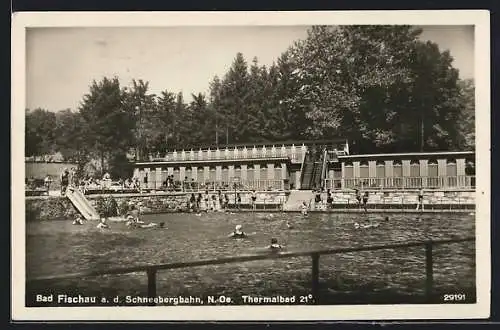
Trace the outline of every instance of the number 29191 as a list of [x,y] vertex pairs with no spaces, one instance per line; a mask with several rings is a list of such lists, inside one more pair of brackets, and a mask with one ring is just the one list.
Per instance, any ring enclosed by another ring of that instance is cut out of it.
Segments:
[[461,301],[465,301],[466,299],[466,295],[462,293],[458,293],[460,294],[444,294],[443,297],[443,301],[448,302]]

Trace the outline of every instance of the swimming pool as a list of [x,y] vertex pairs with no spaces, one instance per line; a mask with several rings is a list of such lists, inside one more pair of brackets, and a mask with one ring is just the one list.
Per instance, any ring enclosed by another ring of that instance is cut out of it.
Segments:
[[[27,222],[26,227],[26,273],[28,278],[40,276],[90,270],[101,270],[117,267],[210,259],[255,253],[263,250],[273,236],[290,251],[296,251],[357,246],[469,236],[474,236],[474,216],[466,214],[389,214],[389,222],[383,222],[384,214],[310,214],[307,218],[295,213],[257,213],[229,213],[190,214],[160,214],[144,216],[146,221],[166,222],[166,229],[129,229],[122,223],[110,222],[111,230],[98,230],[94,221],[82,226],[73,226],[70,221]],[[423,247],[349,253],[320,257],[320,283],[322,292],[337,297],[328,303],[363,303],[367,295],[378,294],[379,298],[370,298],[370,303],[382,303],[423,293],[425,281],[425,257]],[[223,295],[231,296],[236,303],[241,303],[241,294],[268,295],[273,294],[294,295],[310,293],[311,258],[293,258],[269,260],[161,271],[157,274],[157,291],[159,295]],[[475,253],[473,241],[434,247],[434,282],[437,291],[442,292],[475,291]],[[32,305],[33,295],[45,292],[60,292],[85,295],[145,295],[147,291],[147,279],[144,273],[124,274],[72,280],[27,287],[27,304]],[[226,238],[237,224],[242,224],[244,232],[256,234],[244,240]],[[380,227],[368,229],[356,229],[352,222],[368,220],[380,221]],[[287,229],[286,219],[294,225],[294,229]]]

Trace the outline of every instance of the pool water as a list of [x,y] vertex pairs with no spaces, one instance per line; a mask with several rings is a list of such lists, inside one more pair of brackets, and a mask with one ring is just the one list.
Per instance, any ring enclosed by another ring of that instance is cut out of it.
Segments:
[[[310,214],[306,217],[296,213],[246,213],[174,214],[160,214],[144,216],[144,221],[165,222],[165,229],[129,229],[124,223],[110,222],[110,230],[96,229],[96,222],[89,222],[82,226],[74,226],[71,221],[27,222],[26,278],[91,270],[103,270],[114,267],[192,261],[250,254],[263,252],[273,236],[289,251],[296,251],[384,244],[433,239],[473,236],[475,231],[473,214],[387,214],[389,221],[384,221],[385,214]],[[160,271],[157,276],[157,291],[159,295],[229,295],[236,301],[243,294],[269,295],[274,294],[310,294],[311,259],[307,257],[287,259],[278,259]],[[423,247],[347,253],[320,257],[320,285],[325,294],[340,294],[346,297],[379,292],[401,296],[422,295],[425,283],[425,253]],[[434,247],[434,282],[437,291],[457,293],[461,290],[475,292],[475,257],[474,242],[464,242]],[[66,280],[27,288],[27,299],[41,290],[50,291],[72,292],[77,294],[136,295],[144,296],[147,292],[147,279],[144,272],[73,280]],[[227,237],[237,224],[241,224],[244,231],[251,234],[248,239],[232,239]],[[366,229],[356,229],[353,222],[380,221],[380,227]],[[287,229],[286,220],[293,224],[293,229]]]

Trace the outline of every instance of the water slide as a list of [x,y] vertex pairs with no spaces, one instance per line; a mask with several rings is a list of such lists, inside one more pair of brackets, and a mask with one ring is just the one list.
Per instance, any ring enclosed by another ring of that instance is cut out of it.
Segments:
[[75,207],[82,215],[86,220],[96,220],[101,218],[95,209],[85,197],[78,189],[72,187],[68,187],[66,191],[66,195]]

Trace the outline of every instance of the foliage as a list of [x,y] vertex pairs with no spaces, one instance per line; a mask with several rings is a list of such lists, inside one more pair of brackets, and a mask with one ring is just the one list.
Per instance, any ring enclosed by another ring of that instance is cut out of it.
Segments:
[[55,114],[44,109],[37,108],[32,111],[27,109],[25,117],[26,118],[25,131],[25,156],[31,156],[49,154],[56,151],[53,148],[55,140],[55,133],[53,129],[56,122],[56,116]]
[[110,157],[111,153],[121,152],[126,153],[130,145],[134,142],[133,129],[135,125],[134,116],[128,109],[122,106],[122,100],[124,96],[117,78],[110,79],[106,78],[99,82],[94,81],[90,87],[90,92],[84,96],[79,110],[84,122],[84,128],[85,141],[89,149],[93,151],[101,160],[102,165]]

